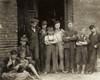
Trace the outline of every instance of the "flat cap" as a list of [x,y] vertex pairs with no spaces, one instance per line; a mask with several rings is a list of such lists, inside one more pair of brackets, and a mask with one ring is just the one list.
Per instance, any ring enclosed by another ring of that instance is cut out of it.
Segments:
[[42,21],[42,25],[47,25],[47,21]]
[[38,24],[39,20],[34,18],[35,19],[31,19],[31,23],[37,22]]

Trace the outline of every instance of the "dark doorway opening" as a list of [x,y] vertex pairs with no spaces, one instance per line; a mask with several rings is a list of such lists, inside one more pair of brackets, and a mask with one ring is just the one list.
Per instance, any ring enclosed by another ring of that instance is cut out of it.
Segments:
[[37,4],[38,6],[37,0],[17,0],[18,12],[18,41],[20,41],[20,37],[24,34],[26,34],[26,30],[27,30],[30,24],[30,20],[35,17],[38,17],[38,9]]
[[64,28],[66,27],[64,27],[65,21],[64,17],[65,15],[65,11],[64,13],[65,9],[64,11],[65,7],[64,4],[64,0],[17,0],[18,14],[18,41],[20,41],[20,37],[25,33],[26,33],[27,28],[29,27],[31,18],[38,17],[41,25],[41,21],[46,20],[47,20],[49,25],[51,26],[52,25],[52,21],[55,20],[55,19],[60,21],[61,23],[61,27]]
[[62,28],[64,28],[64,0],[38,0],[38,11],[39,15],[38,13],[39,19],[40,21],[47,20],[49,25],[51,26],[52,25],[52,21],[55,20],[55,19],[60,21],[62,25]]

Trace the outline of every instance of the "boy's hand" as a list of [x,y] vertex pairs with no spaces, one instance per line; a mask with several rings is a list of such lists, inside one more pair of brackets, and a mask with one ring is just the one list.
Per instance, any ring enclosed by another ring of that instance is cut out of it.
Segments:
[[12,63],[11,57],[8,62],[7,67],[9,67],[13,62]]
[[66,37],[66,39],[70,39],[70,37]]
[[25,57],[28,59],[33,59],[30,57]]
[[94,48],[97,48],[97,45],[94,45]]

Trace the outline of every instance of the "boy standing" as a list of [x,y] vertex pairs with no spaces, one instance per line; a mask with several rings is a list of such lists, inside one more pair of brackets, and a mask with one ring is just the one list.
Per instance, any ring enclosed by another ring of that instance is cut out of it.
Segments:
[[87,36],[85,34],[85,29],[82,29],[81,34],[79,34],[78,39],[76,43],[77,47],[76,57],[77,69],[77,73],[80,73],[80,69],[80,68],[82,64],[82,72],[81,73],[83,74],[84,74],[87,62],[87,43],[88,45]]
[[63,37],[63,40],[65,44],[64,45],[65,59],[65,64],[66,72],[70,72],[69,71],[71,68],[71,72],[74,73],[75,73],[74,68],[75,70],[75,55],[76,43],[77,37],[77,33],[74,29],[73,31],[73,25],[70,21],[70,23],[68,23],[68,30],[65,30],[65,33]]
[[94,72],[96,69],[97,56],[97,52],[98,48],[100,45],[100,35],[96,30],[95,26],[94,25],[90,25],[92,26],[89,26],[89,28],[91,32],[91,34],[89,36],[89,42],[90,40],[89,45],[89,60],[87,66],[87,73],[91,73],[90,74]]
[[42,21],[42,27],[39,33],[39,40],[40,52],[40,63],[41,71],[44,71],[45,65],[45,54],[46,56],[45,51],[45,46],[44,39],[47,34],[47,21]]
[[52,58],[53,67],[53,70],[56,74],[56,46],[57,40],[54,34],[54,31],[52,27],[49,27],[48,30],[48,35],[45,36],[46,52],[46,72],[43,74],[47,74],[50,70],[50,62]]
[[[64,72],[64,64],[63,61],[64,61],[64,55],[63,55],[63,45],[64,44],[62,40],[62,38],[64,33],[64,30],[63,29],[61,29],[61,25],[59,21],[57,21],[55,22],[55,25],[54,24],[55,32],[54,33],[55,36],[56,36],[57,39],[57,45],[56,45],[56,66],[58,70],[58,67],[59,67],[60,70],[63,72]],[[60,63],[58,64],[58,56],[60,59],[59,59],[60,60]],[[59,66],[58,66],[59,65]]]
[[38,24],[39,20],[38,20],[34,18],[34,19],[31,20],[31,25],[28,31],[28,36],[27,34],[28,38],[29,48],[30,48],[32,55],[32,59],[35,60],[36,64],[36,68],[39,73],[40,71],[40,66],[39,53],[39,46],[38,33],[39,29]]

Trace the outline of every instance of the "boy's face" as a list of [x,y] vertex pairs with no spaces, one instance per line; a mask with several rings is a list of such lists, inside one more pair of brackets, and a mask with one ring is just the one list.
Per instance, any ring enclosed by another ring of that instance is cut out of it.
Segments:
[[21,59],[24,59],[25,57],[25,53],[21,53],[20,56]]
[[11,54],[11,59],[15,60],[17,58],[17,54],[13,54],[12,56]]
[[82,30],[81,33],[83,35],[87,32],[84,30]]
[[89,30],[93,33],[97,32],[96,31],[96,29],[94,28]]
[[72,23],[68,23],[68,28],[71,29],[72,29],[73,25]]
[[58,24],[55,24],[55,29],[59,29],[60,27],[60,23],[56,23]]
[[36,22],[32,23],[31,22],[32,27],[36,27],[38,23]]
[[55,33],[53,31],[49,31],[48,33],[49,35],[53,35]]
[[23,35],[23,37],[26,37],[26,35]]
[[48,25],[41,25],[43,26],[41,27],[45,29],[47,26]]

